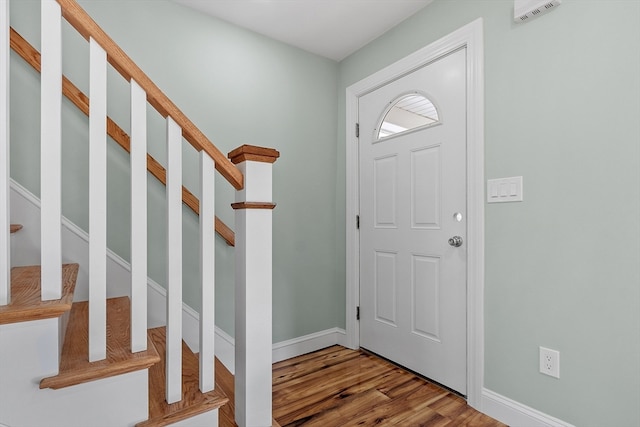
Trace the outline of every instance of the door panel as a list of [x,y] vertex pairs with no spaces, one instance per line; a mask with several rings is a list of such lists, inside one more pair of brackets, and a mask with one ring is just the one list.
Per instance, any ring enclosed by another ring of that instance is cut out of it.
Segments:
[[412,332],[426,338],[439,341],[439,315],[440,271],[440,258],[435,257],[412,255],[412,316],[413,320],[412,325]]
[[375,262],[375,296],[376,300],[375,313],[376,320],[395,327],[396,319],[396,268],[397,254],[379,251],[377,251]]
[[389,157],[379,158],[374,160],[374,187],[373,192],[375,200],[375,223],[377,228],[396,228],[396,222],[397,202],[396,198],[397,192],[397,156],[387,156]]
[[440,178],[441,172],[441,163],[440,146],[430,147],[411,152],[411,198],[412,228],[436,229],[440,229],[440,218],[441,208],[440,204],[441,196],[441,182]]
[[[359,98],[360,226],[360,320],[360,345],[462,393],[466,394],[466,243],[459,247],[449,246],[448,239],[453,236],[466,237],[466,99],[465,52],[463,48]],[[383,113],[390,110],[390,102],[412,93],[419,94],[430,101],[438,114],[428,113],[438,120],[411,120],[411,115],[420,114],[417,110],[393,108],[394,117],[387,117],[386,128],[402,129],[401,123],[428,123],[420,128],[378,139]],[[456,211],[462,214],[461,222],[453,218]],[[391,122],[395,116],[401,116],[403,121]]]

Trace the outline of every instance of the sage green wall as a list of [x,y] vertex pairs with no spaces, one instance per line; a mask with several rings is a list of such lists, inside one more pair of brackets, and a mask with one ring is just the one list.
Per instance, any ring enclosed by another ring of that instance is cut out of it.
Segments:
[[[345,88],[477,18],[484,18],[485,52],[486,178],[524,176],[524,202],[486,205],[485,344],[485,388],[578,426],[640,426],[640,157],[640,3],[636,1],[563,1],[558,10],[524,24],[513,24],[513,1],[471,1],[439,0],[340,63],[337,204],[338,230],[344,230],[344,97]],[[538,345],[556,349],[561,353],[560,380],[538,374]],[[336,249],[336,264],[344,270],[344,246],[340,240]]]
[[[335,210],[336,106],[338,67],[336,63],[200,14],[169,1],[86,1],[79,3],[225,154],[242,143],[273,147],[282,153],[274,168],[274,200],[278,206],[274,212],[273,339],[277,342],[335,327],[337,318],[343,317],[344,306],[334,304],[335,295],[345,291],[335,269],[335,216],[325,214]],[[39,77],[13,52],[11,58],[12,100],[12,177],[35,193],[39,195]],[[82,228],[88,230],[88,120],[65,100],[64,108],[63,213]],[[114,142],[109,141],[108,209],[109,247],[129,260],[129,158]],[[161,284],[165,284],[164,188],[150,177],[149,222],[150,276]],[[216,242],[217,325],[233,335],[233,251],[218,238]],[[88,94],[88,44],[64,23],[64,73]],[[200,306],[197,287],[197,218],[185,207],[184,212],[185,249],[184,296],[186,302],[198,310]],[[15,0],[11,2],[11,24],[39,49],[39,1]],[[129,129],[128,85],[112,69],[109,73],[109,113],[125,130]],[[157,113],[150,109],[149,152],[165,165],[164,125]],[[233,212],[229,205],[234,200],[231,186],[218,175],[217,187],[217,214],[233,228]],[[185,141],[184,146],[184,183],[198,195],[196,153]]]
[[[337,64],[164,1],[84,1],[80,3],[224,152],[244,143],[271,146],[283,153],[274,170],[274,200],[279,204],[274,214],[274,342],[344,325],[345,229],[344,88],[481,16],[485,24],[486,178],[524,175],[525,202],[486,206],[485,387],[512,399],[579,426],[640,426],[640,178],[640,1],[565,0],[558,10],[521,26],[512,22],[512,0],[436,0],[421,12]],[[12,53],[12,176],[38,195],[38,76]],[[87,229],[87,121],[65,102],[64,214]],[[128,259],[128,157],[110,142],[109,153],[109,220],[109,246]],[[233,252],[217,239],[217,324],[229,333],[234,329],[231,302]],[[163,188],[150,179],[151,277],[164,284]],[[87,91],[86,43],[65,26],[65,71],[83,90]],[[39,47],[38,3],[30,0],[12,1],[12,25]],[[109,114],[128,129],[126,84],[111,72]],[[536,371],[539,345],[561,351],[561,380],[543,376]],[[150,116],[151,153],[164,164],[163,125],[157,115]],[[219,215],[232,226],[231,189],[220,179],[217,186]],[[186,256],[195,254],[196,218],[185,209]],[[194,153],[185,145],[185,182],[196,194]],[[185,300],[198,308],[193,264],[185,274]]]

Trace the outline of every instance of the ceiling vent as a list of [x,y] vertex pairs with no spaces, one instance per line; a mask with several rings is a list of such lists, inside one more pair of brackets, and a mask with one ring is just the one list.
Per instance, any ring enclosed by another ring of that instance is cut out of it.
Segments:
[[517,22],[526,22],[531,19],[539,16],[557,8],[561,4],[561,0],[515,0],[514,9],[514,20]]

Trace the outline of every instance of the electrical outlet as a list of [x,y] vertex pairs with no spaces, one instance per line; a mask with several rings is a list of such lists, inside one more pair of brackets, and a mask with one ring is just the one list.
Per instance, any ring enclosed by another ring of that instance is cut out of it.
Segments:
[[542,347],[539,347],[539,369],[541,373],[557,378],[559,378],[560,368],[559,364],[560,362],[560,354],[558,351]]

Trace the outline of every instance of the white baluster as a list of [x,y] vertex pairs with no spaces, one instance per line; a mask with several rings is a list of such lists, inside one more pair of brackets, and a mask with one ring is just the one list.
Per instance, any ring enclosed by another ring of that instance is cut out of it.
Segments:
[[147,171],[146,167],[147,159],[147,144],[146,93],[132,78],[131,82],[131,346],[132,352],[143,351],[147,349]]
[[10,254],[10,189],[9,185],[10,177],[10,147],[9,142],[10,134],[9,130],[10,118],[9,74],[10,48],[9,0],[0,0],[0,160],[0,262],[0,306],[9,304],[11,299],[10,280],[10,269],[11,265]]
[[200,389],[203,393],[213,390],[215,386],[214,359],[215,313],[214,299],[215,281],[214,223],[215,205],[215,163],[203,149],[200,153],[200,186],[201,190],[200,199],[199,225],[200,229],[200,268],[201,288],[200,337],[199,361],[200,365]]
[[167,180],[166,187],[167,209],[167,313],[166,340],[166,402],[173,403],[182,399],[182,265],[182,183],[182,150],[182,131],[180,127],[171,117],[167,117]]
[[42,0],[41,6],[41,152],[41,291],[43,300],[53,300],[61,298],[62,286],[61,223],[61,127],[62,81],[61,12],[59,4],[54,0]]
[[252,426],[267,426],[272,424],[272,379],[271,375],[272,353],[272,210],[275,206],[272,202],[272,164],[279,155],[277,151],[248,146],[243,146],[230,153],[231,160],[242,171],[244,178],[244,189],[236,193],[236,202],[232,205],[235,210],[236,245],[235,249],[236,259],[235,277],[236,283],[235,328],[235,418],[239,427]]
[[89,150],[89,299],[89,362],[106,359],[106,262],[107,230],[106,209],[107,187],[106,121],[107,107],[107,71],[106,52],[94,39],[90,37],[90,105],[89,128],[90,133]]

